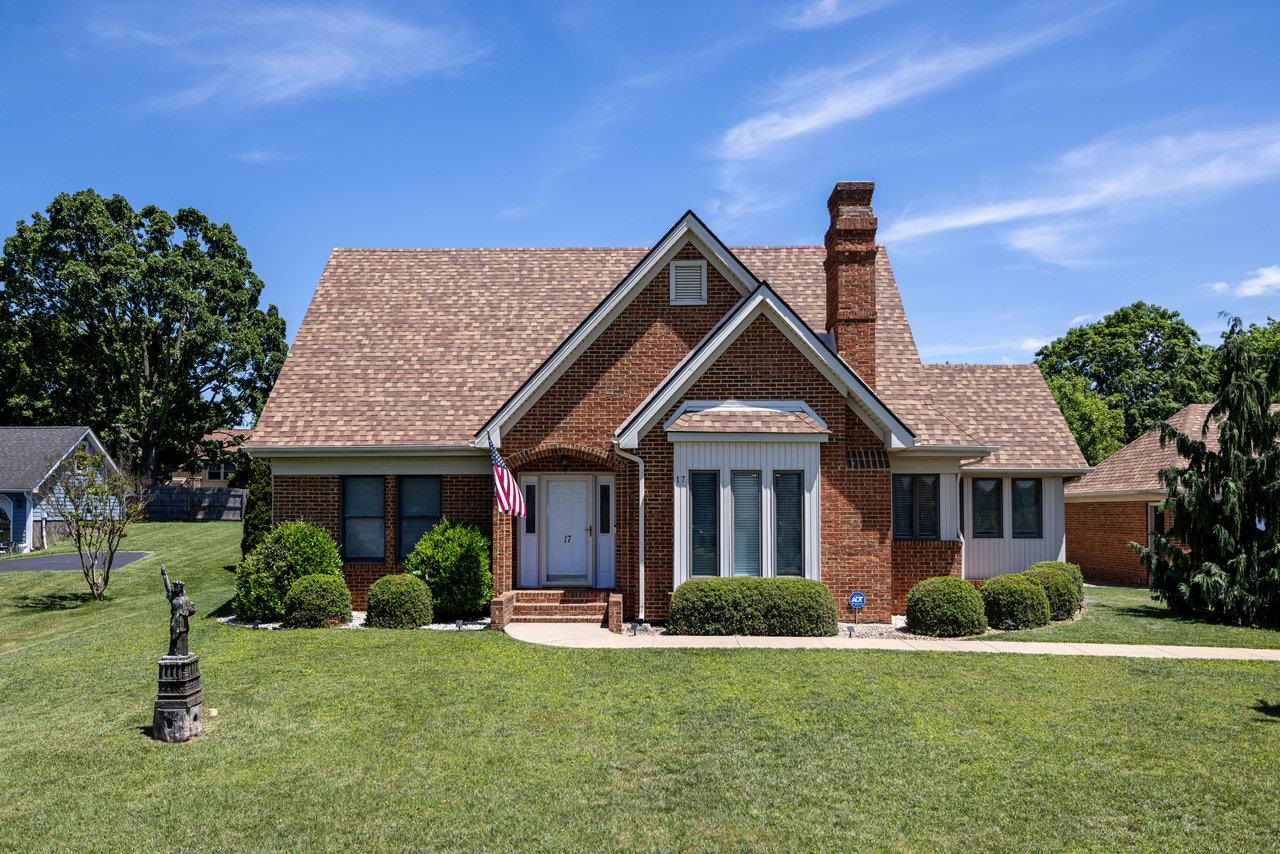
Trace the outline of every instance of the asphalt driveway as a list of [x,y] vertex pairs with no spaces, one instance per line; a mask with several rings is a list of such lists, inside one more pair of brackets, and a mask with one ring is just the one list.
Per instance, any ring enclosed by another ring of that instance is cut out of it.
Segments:
[[[9,571],[77,571],[81,569],[79,556],[76,552],[57,554],[37,555],[0,561],[0,572]],[[112,567],[118,569],[146,556],[147,552],[117,552]]]

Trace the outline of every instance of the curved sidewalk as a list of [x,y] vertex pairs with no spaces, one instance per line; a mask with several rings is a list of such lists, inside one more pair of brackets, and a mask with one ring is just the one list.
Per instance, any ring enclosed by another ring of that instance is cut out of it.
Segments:
[[657,634],[630,635],[613,633],[593,623],[512,623],[504,629],[514,639],[532,643],[558,647],[630,649],[641,648],[745,648],[879,650],[910,652],[953,652],[1031,654],[1108,657],[1256,660],[1280,662],[1280,649],[1108,644],[1098,643],[1060,643],[975,640],[852,638],[843,635],[818,638],[723,636],[704,637]]

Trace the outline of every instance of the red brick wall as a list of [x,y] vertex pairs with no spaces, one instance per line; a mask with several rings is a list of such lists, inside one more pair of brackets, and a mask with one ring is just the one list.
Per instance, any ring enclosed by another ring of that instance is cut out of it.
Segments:
[[1129,502],[1068,502],[1065,506],[1065,520],[1067,560],[1080,566],[1086,579],[1096,583],[1147,584],[1147,573],[1139,559],[1129,546],[1130,541],[1146,545],[1148,529],[1148,504],[1142,501]]
[[904,614],[907,596],[913,586],[926,578],[938,576],[949,576],[960,577],[962,573],[962,551],[960,541],[930,540],[895,540],[892,545],[893,582],[893,609],[895,614]]
[[[341,549],[343,530],[341,520],[341,476],[275,475],[273,479],[273,523],[302,519],[319,525],[331,534]],[[492,484],[489,474],[442,475],[442,508],[445,517],[451,520],[476,525],[487,531],[491,528]],[[344,573],[356,610],[365,609],[367,588],[381,576],[404,569],[397,561],[396,524],[396,475],[386,475],[385,495],[384,561],[380,563],[344,563]]]

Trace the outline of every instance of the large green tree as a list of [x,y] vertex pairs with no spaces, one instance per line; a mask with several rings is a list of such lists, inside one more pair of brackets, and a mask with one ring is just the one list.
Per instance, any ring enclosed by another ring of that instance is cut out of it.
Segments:
[[1209,362],[1213,349],[1201,343],[1198,333],[1174,311],[1139,301],[1110,313],[1094,323],[1075,327],[1037,352],[1035,360],[1047,380],[1075,376],[1084,379],[1086,388],[1122,412],[1124,420],[1123,442],[1128,443],[1187,404],[1204,401],[1212,381]]
[[90,189],[57,196],[45,211],[17,224],[15,233],[5,240],[0,261],[0,401],[0,424],[85,423],[97,429],[121,462],[137,474],[157,481],[183,463],[205,432],[251,420],[260,410],[286,356],[285,325],[275,306],[258,307],[263,285],[231,228],[189,207],[172,214],[152,205],[135,211],[123,196],[104,197]]
[[1083,377],[1071,373],[1049,378],[1048,385],[1081,451],[1090,466],[1096,465],[1122,447],[1125,429],[1124,414],[1118,406],[1113,406],[1095,391],[1091,390]]
[[[1162,507],[1173,516],[1168,534],[1155,533],[1152,548],[1135,547],[1150,572],[1152,590],[1177,613],[1202,613],[1234,622],[1280,628],[1280,412],[1269,405],[1280,393],[1280,358],[1255,349],[1238,319],[1233,319],[1213,360],[1217,381],[1213,405],[1204,424],[1187,435],[1165,424],[1161,426],[1162,442],[1173,442],[1186,464],[1161,471],[1160,477],[1169,494]],[[1205,438],[1216,432],[1216,447]]]

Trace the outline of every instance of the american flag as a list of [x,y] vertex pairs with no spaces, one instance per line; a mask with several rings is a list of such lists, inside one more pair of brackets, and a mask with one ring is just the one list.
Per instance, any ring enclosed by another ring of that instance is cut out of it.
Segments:
[[524,517],[526,513],[525,501],[516,479],[507,466],[490,439],[489,441],[495,485],[495,495],[498,511],[505,515]]

